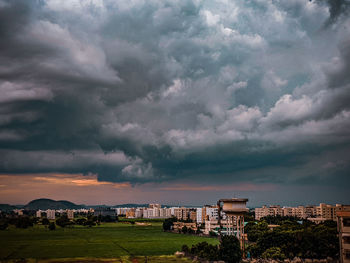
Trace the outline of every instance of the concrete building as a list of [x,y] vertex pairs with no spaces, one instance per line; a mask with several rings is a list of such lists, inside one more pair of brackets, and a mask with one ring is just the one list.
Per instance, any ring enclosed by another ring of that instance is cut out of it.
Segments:
[[336,220],[336,206],[335,206],[322,203],[318,206],[307,206],[289,207],[285,207],[281,208],[281,207],[277,205],[266,207],[268,206],[264,206],[260,208],[255,208],[255,220],[259,220],[264,217],[269,216],[279,216],[277,215],[284,216],[297,217],[303,219],[308,219],[315,222],[323,222],[327,220]]
[[263,208],[255,208],[255,219],[258,220],[259,220],[264,217],[269,216],[276,216],[278,215],[283,216],[285,212],[286,213],[292,213],[292,211],[290,209],[286,208],[282,208],[278,205],[272,205],[268,207],[266,206],[261,207]]
[[203,208],[196,208],[196,222],[199,223],[203,223],[204,221],[202,216],[202,212]]
[[47,209],[49,210],[46,210],[47,219],[48,219],[51,220],[49,219],[54,220],[55,218],[55,210]]
[[94,216],[110,216],[111,218],[115,218],[116,216],[116,212],[115,210],[108,207],[99,207],[95,209],[94,210]]
[[135,210],[135,218],[142,218],[143,214],[143,209],[139,208],[138,208],[136,209]]
[[144,209],[143,212],[143,218],[153,218],[153,209],[146,208],[148,209]]
[[161,207],[161,205],[159,204],[153,203],[155,204],[149,204],[149,208],[156,208],[160,209]]
[[174,211],[174,216],[179,220],[185,220],[189,219],[189,216],[190,208],[187,208],[184,207],[180,208],[175,208]]
[[68,219],[74,219],[74,210],[67,210],[66,213],[67,211],[67,215]]
[[324,203],[321,203],[320,205],[316,207],[316,216],[322,219],[331,220],[336,220],[336,206],[328,205]]
[[340,253],[340,262],[343,263],[350,263],[350,205],[342,206],[338,205],[336,214],[337,218],[337,222],[339,235]]
[[37,218],[41,218],[42,215],[41,210],[37,210],[39,211],[36,211],[36,216]]
[[197,231],[198,227],[196,223],[192,222],[193,223],[176,222],[174,222],[173,226],[173,230],[178,232],[182,231],[182,229],[185,225],[187,229],[192,229],[193,231]]
[[136,217],[135,214],[135,209],[131,209],[127,211],[126,212],[126,218],[135,218]]
[[191,210],[189,213],[189,219],[193,221],[191,222],[196,222],[197,217],[196,210]]

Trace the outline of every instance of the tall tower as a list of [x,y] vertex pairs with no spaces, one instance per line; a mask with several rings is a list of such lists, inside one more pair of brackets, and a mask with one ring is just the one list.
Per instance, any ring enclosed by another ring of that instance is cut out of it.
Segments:
[[231,199],[221,199],[217,202],[218,208],[218,222],[220,226],[219,234],[221,235],[222,224],[221,223],[221,211],[226,214],[228,223],[227,232],[228,235],[235,235],[238,239],[240,243],[241,248],[244,254],[245,245],[244,242],[244,214],[250,210],[245,206],[248,199],[242,198],[233,198]]

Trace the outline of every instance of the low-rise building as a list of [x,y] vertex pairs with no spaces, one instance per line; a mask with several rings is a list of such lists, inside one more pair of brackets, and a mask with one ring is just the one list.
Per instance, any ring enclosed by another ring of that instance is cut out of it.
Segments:
[[[204,234],[209,235],[211,231],[218,233],[220,226],[217,219],[213,219],[211,220],[207,220],[205,221],[205,225]],[[228,228],[232,227],[231,223],[226,219],[227,220],[221,220],[222,228],[221,232],[222,234],[226,234]],[[233,225],[235,225],[235,219],[233,222]]]
[[197,231],[198,227],[196,223],[192,222],[193,223],[176,222],[174,222],[173,225],[173,230],[178,232],[181,231],[182,231],[183,227],[187,226],[185,227],[188,229],[192,229],[194,232]]

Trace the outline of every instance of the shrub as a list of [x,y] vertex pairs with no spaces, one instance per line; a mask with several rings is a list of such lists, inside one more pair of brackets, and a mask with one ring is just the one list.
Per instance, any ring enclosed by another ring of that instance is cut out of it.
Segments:
[[213,231],[210,231],[209,234],[210,236],[215,237],[217,236],[217,233]]
[[187,254],[188,254],[190,250],[188,246],[187,245],[183,245],[181,251],[182,251]]

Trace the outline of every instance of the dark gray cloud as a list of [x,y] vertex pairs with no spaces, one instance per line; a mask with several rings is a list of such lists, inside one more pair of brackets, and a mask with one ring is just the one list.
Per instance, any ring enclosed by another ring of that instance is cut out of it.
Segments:
[[349,172],[346,146],[349,145],[350,112],[348,102],[350,98],[350,21],[347,16],[349,1],[247,1],[235,2],[222,0],[212,1],[191,0],[183,1],[110,1],[106,0],[80,1],[12,1],[0,0],[0,149],[1,153],[0,172],[13,174],[55,172],[97,174],[100,181],[129,181],[133,183],[185,180],[200,180],[209,184],[220,179],[236,182],[274,183],[292,185],[306,184],[312,181],[324,186],[331,181],[336,185],[349,180],[345,175]]

